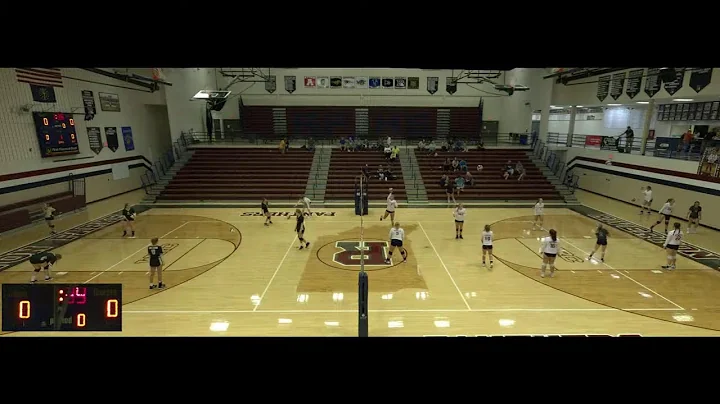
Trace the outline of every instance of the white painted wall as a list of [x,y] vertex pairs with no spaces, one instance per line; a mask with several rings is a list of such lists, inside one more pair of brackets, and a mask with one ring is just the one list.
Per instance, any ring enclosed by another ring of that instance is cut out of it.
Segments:
[[[609,96],[601,103],[596,96],[597,92],[597,82],[598,77],[591,78],[577,81],[578,83],[583,82],[592,82],[587,84],[567,85],[557,84],[553,84],[552,101],[554,105],[566,106],[573,105],[595,106],[615,103],[628,104],[639,102],[648,101],[649,97],[644,92],[646,78],[643,78],[641,85],[641,91],[634,99],[630,99],[624,92],[616,101]],[[712,80],[710,84],[698,94],[689,85],[691,72],[686,71],[683,87],[672,96],[665,91],[662,86],[660,90],[653,98],[657,100],[676,98],[693,98],[699,96],[712,97],[716,97],[720,96],[720,68],[715,68],[713,72]],[[553,79],[547,79],[547,81],[555,83]]]
[[[205,132],[205,113],[206,103],[202,101],[193,101],[192,97],[200,90],[211,90],[225,87],[225,83],[221,81],[221,77],[216,76],[216,69],[212,68],[164,68],[163,72],[168,82],[172,83],[172,86],[164,86],[165,101],[167,105],[171,135],[173,141],[180,137],[181,132],[192,129],[199,132]],[[237,99],[229,100],[222,113],[234,114],[234,119],[238,119],[238,108]]]
[[[634,108],[632,112],[627,107],[609,107],[604,112],[592,113],[577,113],[575,119],[574,134],[583,135],[616,136],[620,135],[625,130],[627,126],[631,126],[638,137],[642,132],[644,122],[643,117],[647,110],[647,106],[640,105]],[[568,134],[570,119],[570,114],[550,114],[548,125],[548,131],[553,133]],[[650,128],[656,125],[653,118]],[[588,121],[589,115],[595,118]]]
[[[720,197],[703,192],[690,191],[684,188],[668,186],[584,168],[575,168],[571,167],[574,174],[579,176],[579,188],[633,204],[632,199],[640,199],[640,187],[651,185],[653,189],[654,202],[652,208],[657,211],[668,198],[676,198],[675,216],[685,217],[688,208],[696,201],[700,201],[704,208],[703,215],[703,223],[720,229],[720,211],[713,208],[720,203]],[[654,167],[693,174],[697,172],[698,163],[680,160],[676,160],[645,156],[623,154],[610,152],[577,148],[569,148],[566,152],[566,163],[570,163],[575,157],[586,157],[604,160],[608,158],[609,154],[613,154],[613,161],[647,167]],[[581,164],[605,170],[618,171],[667,180],[674,180],[682,183],[716,190],[720,189],[720,184],[683,178],[678,181],[678,178],[671,175],[657,174],[617,166],[587,162]]]
[[[78,69],[62,69],[63,75],[83,80],[63,79],[64,88],[55,88],[57,103],[51,104],[33,102],[29,84],[17,82],[14,68],[1,68],[0,73],[0,143],[0,175],[14,173],[141,155],[152,161],[170,146],[167,116],[162,92],[150,93],[108,86],[104,84],[131,86],[126,83]],[[20,112],[20,106],[31,105],[33,111],[66,112],[79,112],[75,117],[80,154],[53,158],[41,158],[35,127],[31,112]],[[104,127],[117,127],[120,146],[115,153],[105,147],[97,156],[90,148],[86,130],[87,126],[100,127],[105,141]],[[101,110],[97,92],[118,93],[122,112],[106,112]],[[90,90],[94,92],[97,114],[93,120],[88,122],[84,121],[84,113],[81,90]],[[135,146],[135,151],[125,151],[120,130],[124,125],[132,128]],[[56,162],[79,157],[91,157],[83,160]],[[95,84],[87,81],[97,82],[102,84]]]

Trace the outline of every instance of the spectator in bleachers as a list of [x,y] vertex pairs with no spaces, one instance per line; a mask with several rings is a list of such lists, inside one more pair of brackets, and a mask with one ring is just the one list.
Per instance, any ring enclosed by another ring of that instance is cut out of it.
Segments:
[[313,138],[311,137],[310,136],[307,140],[306,150],[311,151],[311,152],[315,150],[315,142]]
[[447,157],[441,166],[441,170],[444,172],[448,172],[452,170],[451,160],[448,158]]
[[391,146],[387,145],[385,145],[383,151],[383,152],[385,159],[389,160],[391,158],[392,150],[393,150]]
[[392,149],[391,156],[391,161],[397,161],[399,154],[400,151],[399,146],[395,145]]
[[439,184],[442,188],[445,188],[447,185],[449,181],[449,177],[445,174],[443,174],[440,179]]
[[506,180],[511,176],[513,175],[514,171],[514,169],[511,160],[508,160],[503,170],[504,170],[504,174],[503,175],[505,180]]
[[385,171],[385,181],[389,180],[393,180],[396,178],[390,166],[388,166]]
[[353,136],[349,136],[347,140],[347,150],[348,152],[352,152],[356,151],[356,141],[354,137]]
[[454,157],[451,163],[452,171],[458,171],[459,169],[459,162],[457,158],[458,157]]
[[286,141],[285,139],[281,139],[281,140],[278,147],[281,154],[285,154],[285,153],[287,149]]
[[520,181],[524,179],[526,172],[523,165],[519,163],[518,162],[519,169],[517,169],[518,177],[518,179],[516,180]]
[[359,142],[359,146],[360,150],[367,150],[369,147],[369,143],[367,139],[360,139]]
[[388,137],[385,140],[385,146],[390,147],[392,143],[392,140],[390,136],[386,136]]
[[441,150],[444,151],[450,151],[451,149],[451,143],[447,140],[445,140],[442,145]]
[[434,140],[431,140],[428,146],[427,147],[428,153],[432,155],[437,155],[436,150],[437,150],[437,146]]
[[347,141],[345,137],[342,137],[339,142],[341,151],[345,151],[346,149],[346,145]]
[[378,168],[377,172],[378,178],[381,181],[387,180],[385,178],[385,170],[381,164]]
[[683,148],[684,153],[689,153],[691,149],[691,145],[693,140],[694,135],[689,128],[682,136]]
[[466,186],[473,186],[474,184],[474,178],[469,170],[465,174],[465,182]]
[[453,150],[457,152],[461,152],[464,151],[464,144],[461,139],[456,139],[453,146]]
[[459,196],[460,192],[464,189],[465,185],[465,180],[463,176],[458,175],[455,179],[455,187]]
[[463,159],[462,158],[459,162],[459,167],[460,171],[466,172],[468,171],[467,162]]
[[418,142],[417,146],[417,150],[420,151],[426,151],[427,147],[423,139],[422,139]]

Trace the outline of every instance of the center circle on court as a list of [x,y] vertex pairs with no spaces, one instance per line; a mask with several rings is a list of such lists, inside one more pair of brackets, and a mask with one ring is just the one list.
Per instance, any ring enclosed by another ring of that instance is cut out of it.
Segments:
[[[325,265],[339,270],[360,272],[361,268],[360,263],[361,241],[358,239],[337,239],[323,245],[317,249],[316,255],[318,260]],[[365,271],[370,272],[388,269],[398,265],[403,262],[398,252],[399,261],[395,261],[390,265],[384,263],[388,251],[390,246],[390,242],[383,240],[371,239],[362,241],[362,251],[365,255],[364,259]]]

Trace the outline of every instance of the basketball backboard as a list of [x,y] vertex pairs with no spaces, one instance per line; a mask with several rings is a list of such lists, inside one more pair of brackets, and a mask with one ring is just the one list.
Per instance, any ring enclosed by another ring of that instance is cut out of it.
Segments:
[[211,90],[201,90],[193,96],[193,100],[221,100],[226,99],[230,95],[231,91]]

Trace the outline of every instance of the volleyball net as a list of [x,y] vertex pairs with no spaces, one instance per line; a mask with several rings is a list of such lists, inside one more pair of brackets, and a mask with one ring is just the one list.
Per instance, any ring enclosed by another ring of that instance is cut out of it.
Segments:
[[365,270],[364,216],[367,212],[365,206],[367,195],[365,178],[361,175],[356,182],[356,213],[358,213],[360,218],[359,234],[360,248],[360,269],[358,281],[358,337],[368,337],[368,276]]

